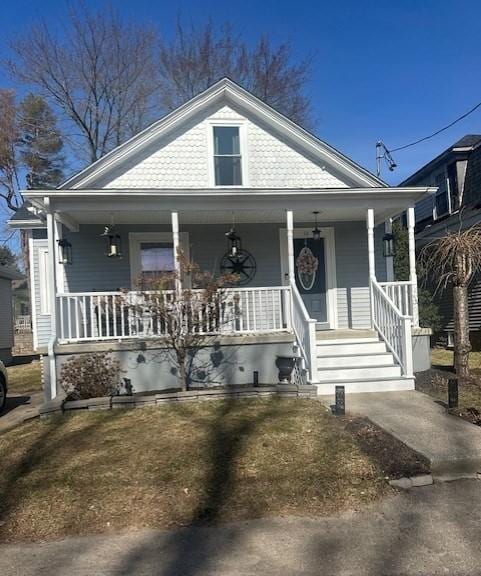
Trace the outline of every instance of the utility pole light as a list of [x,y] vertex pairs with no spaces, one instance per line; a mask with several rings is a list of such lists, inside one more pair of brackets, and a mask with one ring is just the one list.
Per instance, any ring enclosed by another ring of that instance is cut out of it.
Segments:
[[397,167],[397,165],[388,149],[380,139],[376,144],[376,174],[378,178],[381,174],[381,160],[384,160],[389,170],[392,171]]

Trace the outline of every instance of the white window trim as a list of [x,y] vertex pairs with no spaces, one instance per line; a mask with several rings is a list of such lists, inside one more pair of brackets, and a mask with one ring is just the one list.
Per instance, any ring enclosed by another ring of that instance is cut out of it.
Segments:
[[[129,233],[129,256],[131,279],[131,289],[136,290],[135,279],[140,275],[141,271],[140,244],[143,242],[169,242],[173,243],[173,237],[172,232],[142,232],[138,233]],[[186,257],[189,258],[189,236],[187,232],[180,232],[180,246]]]
[[[337,300],[337,282],[335,240],[334,227],[319,227],[321,235],[325,243],[325,264],[326,282],[327,324],[329,329],[337,329],[338,325]],[[284,286],[289,284],[288,271],[288,260],[287,229],[279,229],[280,240],[281,262],[281,282]],[[312,237],[312,228],[294,228],[293,233],[293,238],[299,238]]]
[[34,270],[35,266],[34,261],[34,245],[33,243],[32,230],[27,230],[28,238],[29,264],[30,286],[30,305],[32,327],[33,345],[34,352],[38,347],[37,315],[36,296],[36,287]]
[[[215,188],[229,188],[240,189],[248,187],[248,172],[247,168],[248,164],[247,137],[247,122],[244,120],[213,119],[207,122],[208,135],[207,136],[208,168],[209,186]],[[239,128],[239,136],[241,163],[242,185],[217,185],[215,182],[214,144],[214,127],[235,127]]]
[[437,177],[442,175],[444,180],[445,186],[445,192],[447,196],[448,211],[438,215],[437,210],[437,197],[444,193],[438,190],[433,197],[433,205],[432,216],[434,221],[446,215],[450,215],[452,212],[451,196],[450,189],[448,174],[446,168],[441,171],[432,174],[433,186],[437,186],[436,181]]
[[49,316],[51,312],[50,309],[50,291],[51,287],[50,285],[49,262],[49,253],[48,248],[38,248],[38,262],[39,280],[38,284],[40,293],[39,292],[40,308],[40,315],[45,316]]

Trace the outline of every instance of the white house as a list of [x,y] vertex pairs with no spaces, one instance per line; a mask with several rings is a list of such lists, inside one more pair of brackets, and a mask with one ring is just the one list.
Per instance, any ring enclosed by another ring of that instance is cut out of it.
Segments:
[[[23,193],[31,208],[13,217],[10,226],[29,229],[35,348],[43,355],[47,398],[58,394],[59,367],[70,355],[108,349],[121,360],[135,391],[171,388],[176,380],[168,361],[158,359],[162,343],[162,326],[132,313],[121,290],[130,290],[134,299],[136,277],[179,267],[176,248],[180,246],[204,269],[217,270],[235,265],[241,276],[240,284],[229,290],[240,312],[222,332],[206,358],[219,372],[213,380],[227,384],[277,381],[276,356],[298,354],[302,369],[295,375],[317,385],[319,393],[332,393],[335,384],[345,384],[348,391],[396,390],[413,388],[413,363],[426,360],[413,358],[412,337],[417,335],[417,290],[414,249],[414,203],[436,189],[428,187],[392,188],[327,144],[319,140],[228,79],[223,79],[53,190],[28,190]],[[383,257],[383,238],[391,217],[407,209],[409,215],[411,278],[409,282],[393,282],[392,257]],[[225,237],[232,227],[243,245],[232,247],[237,239]]]

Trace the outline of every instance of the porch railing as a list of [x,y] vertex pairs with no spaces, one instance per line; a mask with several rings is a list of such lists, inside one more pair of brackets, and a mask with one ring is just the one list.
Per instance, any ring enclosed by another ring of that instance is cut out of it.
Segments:
[[301,356],[302,367],[306,369],[309,375],[310,382],[315,382],[317,379],[317,368],[316,323],[316,319],[311,319],[295,283],[291,283],[292,305],[292,327]]
[[[111,340],[131,338],[146,338],[168,335],[168,325],[154,312],[158,306],[169,306],[174,300],[172,291],[165,290],[161,292],[86,292],[62,293],[57,295],[58,315],[58,337],[60,342],[76,342],[96,340]],[[290,325],[289,313],[285,303],[289,287],[234,288],[225,290],[218,308],[203,301],[201,290],[193,290],[191,302],[185,308],[185,322],[191,322],[196,333],[208,335],[221,334],[244,334],[274,332],[287,330]]]
[[413,376],[411,329],[411,317],[402,313],[380,284],[375,279],[371,279],[370,282],[372,305],[372,311],[374,327],[382,338],[400,366],[404,376]]
[[409,316],[413,319],[413,283],[410,281],[399,281],[395,282],[378,282],[379,285],[403,315]]

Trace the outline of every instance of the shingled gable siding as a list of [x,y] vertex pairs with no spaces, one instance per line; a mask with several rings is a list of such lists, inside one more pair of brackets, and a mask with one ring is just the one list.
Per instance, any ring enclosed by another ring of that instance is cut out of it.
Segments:
[[[143,225],[128,226],[123,224],[117,227],[122,239],[123,259],[109,259],[104,254],[104,243],[101,237],[102,227],[98,225],[83,225],[78,233],[67,232],[66,236],[72,244],[73,264],[66,267],[66,291],[107,291],[131,287],[128,232],[169,232],[169,226]],[[325,223],[335,229],[338,317],[339,327],[362,328],[370,325],[367,240],[366,227],[364,222]],[[237,230],[242,238],[244,247],[254,255],[257,265],[257,274],[248,287],[274,286],[282,284],[280,260],[279,229],[285,228],[285,224],[237,224]],[[189,234],[191,257],[205,270],[218,271],[220,261],[227,247],[224,235],[229,225],[181,225],[181,230]],[[381,241],[383,230],[379,227],[376,231],[376,272],[379,280],[385,280],[385,263],[382,253]],[[312,223],[297,223],[297,227],[309,227]]]
[[211,185],[209,178],[209,163],[214,160],[208,157],[210,132],[215,121],[225,122],[230,120],[245,124],[247,148],[240,151],[243,156],[247,155],[247,178],[249,187],[258,188],[308,188],[312,187],[331,188],[346,187],[346,184],[329,171],[329,167],[315,163],[290,146],[267,128],[247,118],[231,108],[225,106],[215,112],[193,119],[190,124],[164,141],[162,148],[158,149],[158,143],[154,143],[129,161],[127,165],[123,164],[114,175],[104,179],[99,179],[95,186],[109,188],[180,188],[207,187]]

